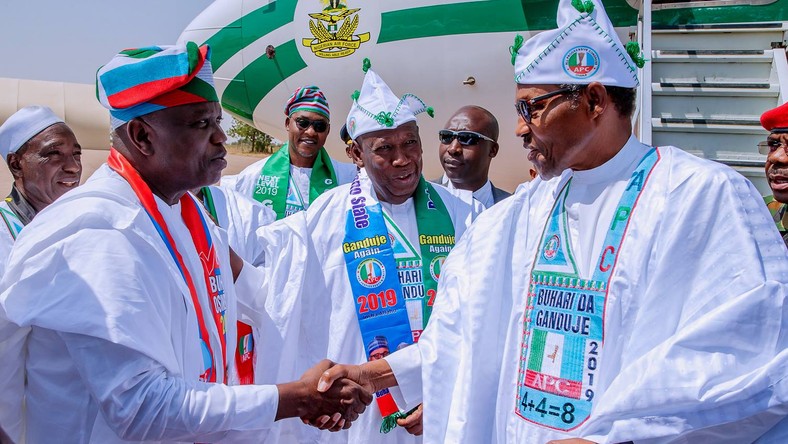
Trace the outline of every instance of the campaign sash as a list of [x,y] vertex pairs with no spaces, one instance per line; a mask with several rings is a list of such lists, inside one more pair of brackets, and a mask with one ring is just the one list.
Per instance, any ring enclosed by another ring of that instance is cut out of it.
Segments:
[[567,431],[576,429],[590,417],[599,378],[597,374],[601,362],[604,339],[604,317],[608,288],[632,213],[654,167],[661,158],[658,149],[652,148],[641,160],[631,177],[619,201],[591,279],[581,278],[574,260],[569,239],[565,202],[571,183],[571,178],[560,192],[543,231],[532,269],[523,324],[515,414],[527,421],[556,430]]
[[[344,241],[342,246],[359,324],[368,359],[378,359],[393,351],[416,342],[431,313],[441,266],[446,256],[454,244],[454,226],[444,204],[435,189],[421,177],[413,197],[421,251],[421,267],[419,271],[423,278],[423,290],[409,295],[407,302],[402,289],[400,273],[392,246],[392,237],[388,231],[381,206],[374,195],[369,177],[363,172],[352,181],[346,205],[347,216]],[[383,418],[381,432],[386,433],[396,426],[396,420],[411,414],[400,411],[388,389],[376,392],[376,399]],[[423,320],[415,326],[411,321],[415,318]],[[385,350],[373,356],[372,351]]]
[[4,208],[0,207],[0,216],[3,220],[13,239],[16,240],[24,225],[17,215],[12,211],[10,211]]
[[[292,186],[298,193],[296,184],[291,184],[290,173],[290,160],[288,143],[285,143],[277,152],[273,154],[264,165],[253,192],[253,198],[259,202],[272,207],[276,214],[278,220],[297,212],[306,209],[306,207],[291,207],[287,205],[288,188]],[[337,185],[337,178],[330,158],[325,148],[321,147],[317,154],[313,167],[310,179],[310,190],[309,197],[311,202],[327,190],[333,188]]]
[[225,300],[220,268],[214,245],[204,218],[190,193],[186,193],[180,198],[182,218],[191,236],[203,267],[204,282],[210,303],[211,317],[219,334],[221,344],[212,344],[201,305],[194,282],[159,210],[149,187],[125,157],[112,147],[107,164],[127,181],[138,198],[168,250],[188,287],[198,321],[201,346],[205,371],[200,376],[200,381],[209,382],[216,382],[217,372],[213,351],[215,346],[219,346],[224,373],[224,383],[227,383],[226,337],[225,318],[227,305]]
[[[238,374],[240,385],[249,385],[254,384],[254,372],[255,352],[253,331],[251,326],[241,321],[237,321],[237,346],[235,356],[236,369]],[[216,210],[215,203],[210,187],[206,187],[201,188],[202,203],[204,208],[208,211],[209,215],[217,226],[222,227]]]

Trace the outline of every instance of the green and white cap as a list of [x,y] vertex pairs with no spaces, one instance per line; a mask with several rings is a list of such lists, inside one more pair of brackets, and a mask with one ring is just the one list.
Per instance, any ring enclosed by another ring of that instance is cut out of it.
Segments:
[[621,42],[600,0],[559,0],[557,23],[559,28],[540,33],[523,44],[523,38],[518,35],[511,49],[512,62],[515,67],[515,82],[519,84],[588,84],[595,81],[607,86],[614,86],[632,88],[639,85],[637,74],[638,67],[642,67],[645,61],[636,42],[629,42],[625,47]]
[[346,120],[346,127],[349,135],[355,141],[359,136],[375,131],[396,128],[406,123],[417,120],[416,115],[422,112],[427,112],[429,116],[434,117],[434,112],[432,108],[427,106],[423,101],[413,94],[406,94],[399,98],[395,95],[381,77],[372,70],[369,59],[364,59],[363,70],[366,72],[361,90],[353,93],[353,103]]

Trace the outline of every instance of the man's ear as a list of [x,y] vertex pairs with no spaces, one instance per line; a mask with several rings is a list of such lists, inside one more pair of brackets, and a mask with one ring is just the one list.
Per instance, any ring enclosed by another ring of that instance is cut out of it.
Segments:
[[10,171],[15,180],[16,179],[21,178],[22,174],[21,159],[21,153],[18,151],[14,153],[9,153],[7,156],[7,163]]
[[289,116],[285,118],[285,127],[287,132],[289,133],[290,132],[290,128],[289,126],[290,122],[290,118]]
[[489,152],[489,157],[492,158],[496,157],[499,149],[499,145],[497,142],[493,142],[491,145]]
[[126,133],[130,146],[126,146],[128,150],[135,150],[144,156],[149,156],[154,153],[153,144],[151,139],[153,134],[153,128],[140,118],[134,118],[126,124]]
[[364,163],[361,157],[362,151],[362,147],[359,142],[354,140],[351,147],[351,153],[353,161],[357,167],[362,168],[364,167]]
[[588,101],[589,111],[593,119],[603,114],[610,104],[610,99],[604,86],[598,82],[591,82],[586,89],[586,96]]

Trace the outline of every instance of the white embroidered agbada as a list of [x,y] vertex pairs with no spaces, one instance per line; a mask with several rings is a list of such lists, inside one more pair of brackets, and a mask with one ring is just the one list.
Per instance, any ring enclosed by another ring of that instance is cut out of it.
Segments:
[[[73,442],[109,443],[135,441],[204,442],[233,437],[227,431],[265,430],[273,424],[279,397],[275,386],[252,386],[234,387],[197,381],[204,368],[197,321],[188,288],[172,257],[128,183],[104,165],[83,185],[43,210],[18,238],[10,259],[6,276],[0,285],[0,371],[4,376],[0,381],[0,423],[13,436],[19,436],[26,420],[27,443],[50,442],[53,438]],[[156,197],[156,202],[192,276],[203,276],[202,265],[180,214],[180,204],[170,207]],[[235,349],[236,300],[229,263],[226,234],[211,224],[207,224],[219,257],[227,302],[226,323],[228,352]],[[206,287],[198,281],[195,286],[204,308],[209,303]],[[218,332],[215,323],[205,319],[212,342],[218,344]],[[222,381],[224,369],[217,365],[217,380]],[[219,362],[219,347],[215,347],[214,362]],[[228,359],[228,371],[232,371],[233,359]]]
[[0,278],[4,275],[7,262],[15,241],[15,236],[20,232],[23,227],[22,223],[19,219],[13,212],[4,199],[0,203],[0,209],[2,221],[0,221]]
[[[252,199],[261,176],[261,172],[265,164],[270,158],[270,156],[248,166],[236,175],[223,176],[221,180],[221,186],[233,189],[248,198]],[[290,179],[287,188],[287,201],[290,205],[308,208],[310,201],[310,186],[311,168],[301,168],[290,165]],[[351,163],[341,162],[331,159],[331,163],[337,178],[338,185],[349,183],[355,178],[357,171],[356,166]]]
[[[262,242],[268,243],[282,235],[284,225],[295,233],[308,233],[307,242],[308,254],[303,285],[292,285],[289,291],[271,295],[265,305],[279,308],[278,313],[271,313],[273,323],[281,325],[280,334],[263,334],[259,344],[260,353],[256,369],[258,383],[289,380],[325,357],[339,363],[361,364],[367,359],[356,313],[356,303],[347,273],[343,248],[347,215],[349,184],[332,189],[318,198],[306,212],[297,214],[258,230]],[[331,443],[419,443],[422,439],[409,434],[399,426],[387,434],[380,434],[381,415],[374,400],[349,430],[335,433],[324,432],[302,424],[300,420],[281,420],[281,431],[273,432],[278,425],[273,428],[266,442],[277,443],[302,442]],[[410,243],[418,248],[418,235],[413,197],[401,205],[382,204],[383,212],[395,222]],[[460,238],[472,219],[473,208],[439,185],[433,185],[445,205],[454,226],[456,238]],[[401,397],[397,388],[392,391],[400,409],[406,411],[419,405]],[[277,362],[265,356],[281,356]],[[289,258],[286,254],[275,260],[284,261]],[[362,169],[360,174],[365,178],[366,172]]]
[[[604,165],[588,171],[565,171],[560,177],[523,184],[513,197],[483,213],[453,250],[444,266],[433,316],[419,343],[423,367],[424,443],[544,443],[552,439],[579,437],[601,443],[632,441],[639,443],[752,442],[781,420],[780,426],[760,442],[785,442],[776,437],[786,433],[788,408],[788,334],[787,309],[788,255],[754,186],[728,167],[694,157],[674,147],[659,147],[660,157],[634,209],[611,277],[604,315],[604,342],[599,356],[595,397],[589,420],[568,434],[527,422],[515,412],[529,276],[535,256],[542,253],[542,232],[560,189],[572,178],[566,203],[570,246],[582,277],[589,275],[595,266],[618,201],[638,161],[649,148],[630,138],[622,151]],[[401,384],[418,377],[410,370],[395,373]]]
[[246,261],[256,266],[263,264],[265,259],[264,246],[259,243],[255,233],[258,227],[270,224],[276,220],[276,214],[269,208],[249,198],[230,188],[222,186],[209,186],[214,202],[218,225],[227,231],[229,245],[236,253]]

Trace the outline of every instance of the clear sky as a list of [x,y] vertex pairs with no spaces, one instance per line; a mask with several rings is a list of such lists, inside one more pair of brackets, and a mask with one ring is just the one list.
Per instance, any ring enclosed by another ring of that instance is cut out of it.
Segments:
[[183,29],[213,1],[211,0],[0,0],[0,77],[83,83],[94,83],[96,70],[121,49],[159,44],[174,44]]

